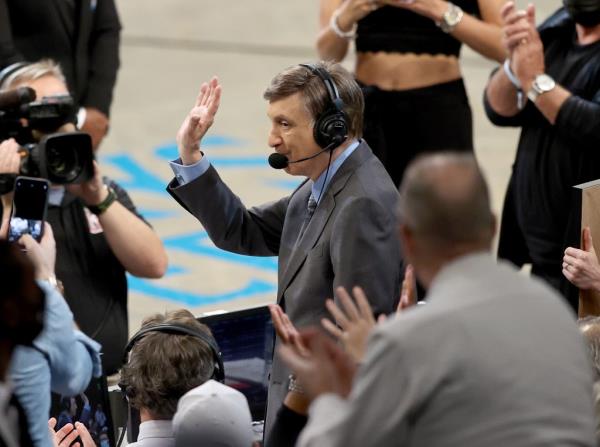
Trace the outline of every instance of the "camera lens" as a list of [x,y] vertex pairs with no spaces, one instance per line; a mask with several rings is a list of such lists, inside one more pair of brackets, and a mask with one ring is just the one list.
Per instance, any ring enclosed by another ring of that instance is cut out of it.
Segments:
[[66,147],[54,147],[48,148],[47,157],[47,162],[48,174],[62,183],[68,183],[74,180],[80,174],[82,167],[79,161],[77,148]]

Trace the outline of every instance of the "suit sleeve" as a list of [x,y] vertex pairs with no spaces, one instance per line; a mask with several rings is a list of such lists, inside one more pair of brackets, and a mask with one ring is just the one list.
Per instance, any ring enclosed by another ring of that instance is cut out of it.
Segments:
[[343,286],[349,291],[356,285],[363,288],[376,315],[392,312],[393,308],[399,297],[400,271],[400,248],[396,233],[397,227],[393,214],[386,210],[376,201],[367,197],[360,197],[350,201],[338,215],[332,235],[331,251],[330,256],[332,261],[334,274],[334,287]]
[[289,197],[265,204],[261,206],[247,209],[239,198],[223,182],[212,165],[203,175],[188,183],[179,186],[177,180],[173,180],[167,190],[177,201],[181,205],[201,222],[212,241],[216,246],[224,250],[241,254],[257,256],[274,256],[278,254]]
[[90,38],[90,68],[87,89],[82,99],[82,106],[97,108],[108,116],[111,103],[118,70],[120,64],[119,57],[119,47],[121,26],[114,0],[97,0],[96,10],[94,16],[93,29]]
[[14,63],[19,62],[24,60],[24,57],[19,53],[14,44],[12,31],[12,27],[10,22],[8,9],[7,0],[0,0],[0,70]]
[[[309,411],[309,422],[299,437],[298,447],[356,447],[361,446],[382,447],[394,445],[405,445],[408,441],[408,415],[419,403],[422,393],[427,392],[418,375],[410,373],[410,364],[392,338],[377,331],[370,340],[366,358],[355,379],[353,389],[347,400],[332,394],[323,395],[313,402]],[[408,366],[399,370],[402,365]]]

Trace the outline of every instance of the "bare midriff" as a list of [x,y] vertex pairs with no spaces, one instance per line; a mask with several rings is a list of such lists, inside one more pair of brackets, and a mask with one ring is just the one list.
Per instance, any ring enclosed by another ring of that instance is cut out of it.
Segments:
[[374,85],[384,90],[404,90],[420,88],[453,81],[460,79],[461,75],[458,58],[454,56],[406,53],[372,52],[361,52],[357,54],[356,67],[356,76],[359,81],[367,85]]

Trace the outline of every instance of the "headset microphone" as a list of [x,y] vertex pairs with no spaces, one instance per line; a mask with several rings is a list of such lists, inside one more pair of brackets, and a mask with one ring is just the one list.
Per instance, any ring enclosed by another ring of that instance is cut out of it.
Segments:
[[298,163],[309,160],[316,157],[325,152],[337,148],[341,143],[336,140],[315,154],[311,156],[291,161],[284,155],[275,152],[271,154],[268,158],[268,162],[271,167],[275,169],[284,169],[290,164]]

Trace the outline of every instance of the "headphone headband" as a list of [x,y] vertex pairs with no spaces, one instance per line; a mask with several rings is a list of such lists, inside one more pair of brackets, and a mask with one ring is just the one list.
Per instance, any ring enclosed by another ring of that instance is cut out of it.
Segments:
[[300,66],[307,68],[314,74],[321,79],[327,90],[331,106],[328,107],[317,117],[313,134],[315,140],[320,147],[325,148],[334,149],[343,143],[347,137],[348,131],[348,119],[344,111],[344,103],[339,94],[338,89],[333,79],[328,71],[322,67],[312,64],[300,64]]
[[158,323],[141,328],[137,333],[133,335],[125,347],[124,354],[123,363],[128,363],[128,355],[136,343],[146,335],[151,332],[159,332],[178,335],[188,335],[196,338],[202,341],[208,345],[212,353],[215,366],[214,377],[217,381],[224,382],[224,369],[221,352],[215,339],[209,334],[185,325],[177,323]]

